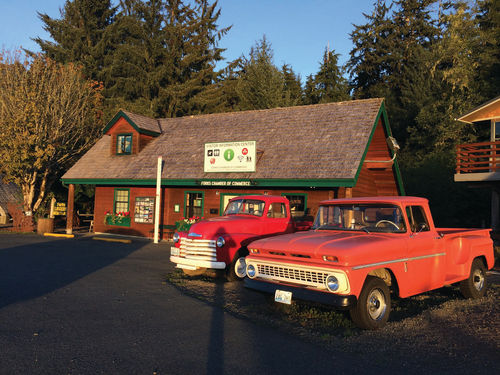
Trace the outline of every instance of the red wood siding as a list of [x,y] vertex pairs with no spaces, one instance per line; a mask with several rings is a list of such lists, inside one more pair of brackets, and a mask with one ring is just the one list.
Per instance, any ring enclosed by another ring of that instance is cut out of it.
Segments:
[[[237,195],[256,194],[280,195],[283,193],[291,194],[296,193],[307,194],[307,207],[309,210],[309,216],[315,216],[320,202],[337,196],[333,190],[286,190],[268,189],[246,190],[214,189],[199,189],[195,187],[188,187],[184,188],[162,188],[161,220],[160,225],[174,225],[176,221],[181,220],[184,214],[184,200],[186,191],[204,191],[204,207],[203,216],[207,218],[219,216],[221,214],[220,209],[221,200],[224,193],[237,194]],[[120,189],[130,189],[130,199],[129,208],[131,215],[131,220],[130,227],[127,227],[105,224],[105,211],[113,211],[115,187],[97,187],[96,186],[94,216],[94,232],[125,234],[149,237],[153,237],[153,232],[154,228],[153,224],[139,223],[134,223],[135,197],[155,197],[155,187],[116,187]],[[177,203],[180,207],[180,212],[177,213],[173,211]],[[210,209],[217,209],[219,214],[210,214]]]
[[377,168],[368,168],[374,163],[368,163],[365,161],[376,160],[390,160],[391,156],[389,150],[386,140],[386,135],[381,121],[379,121],[368,149],[367,154],[358,179],[357,184],[353,189],[353,197],[374,196],[384,196],[399,195],[396,182],[395,174],[392,163],[376,164]]
[[110,155],[116,155],[117,136],[120,134],[132,134],[132,154],[136,154],[140,152],[153,138],[152,136],[141,134],[136,131],[124,118],[120,118],[106,133],[112,137],[111,144]]

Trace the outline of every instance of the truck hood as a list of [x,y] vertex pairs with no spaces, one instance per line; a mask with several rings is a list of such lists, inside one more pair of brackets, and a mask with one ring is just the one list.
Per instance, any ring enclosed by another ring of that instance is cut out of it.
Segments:
[[338,264],[349,266],[364,263],[370,259],[374,259],[374,253],[380,259],[386,258],[390,259],[393,254],[397,254],[401,255],[401,251],[405,251],[406,247],[405,234],[368,233],[362,232],[357,232],[316,230],[312,230],[307,232],[300,232],[263,239],[252,242],[248,247],[251,249],[255,248],[260,250],[260,254],[265,255],[269,254],[273,255],[278,254],[288,256],[295,260],[308,258],[323,261],[323,256],[334,256],[338,258]]
[[263,222],[261,217],[250,216],[228,215],[204,220],[196,223],[189,228],[188,238],[214,239],[218,236],[226,234],[237,233],[244,233],[261,234]]

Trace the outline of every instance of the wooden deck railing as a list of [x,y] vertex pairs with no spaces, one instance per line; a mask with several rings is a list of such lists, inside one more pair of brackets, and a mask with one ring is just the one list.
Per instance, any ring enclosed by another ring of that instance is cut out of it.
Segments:
[[469,144],[465,144],[457,146],[457,159],[456,172],[457,174],[464,173],[484,173],[500,171],[500,141],[496,142],[488,142]]

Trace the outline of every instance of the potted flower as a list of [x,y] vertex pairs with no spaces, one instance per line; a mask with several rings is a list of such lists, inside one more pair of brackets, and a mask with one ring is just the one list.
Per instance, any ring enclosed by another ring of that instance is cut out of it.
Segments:
[[205,219],[202,217],[194,216],[190,218],[186,218],[182,217],[181,220],[175,222],[175,226],[177,231],[180,232],[188,232],[191,226],[195,223],[199,221]]
[[105,216],[105,224],[109,225],[124,226],[130,226],[130,212],[128,211],[118,212],[114,214],[110,211],[108,210],[104,212]]

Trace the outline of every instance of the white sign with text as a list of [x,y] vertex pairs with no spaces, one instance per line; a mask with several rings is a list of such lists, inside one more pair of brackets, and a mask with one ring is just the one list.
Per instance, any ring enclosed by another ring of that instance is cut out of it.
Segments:
[[255,172],[256,160],[256,141],[244,141],[242,142],[231,142],[205,143],[204,172]]

